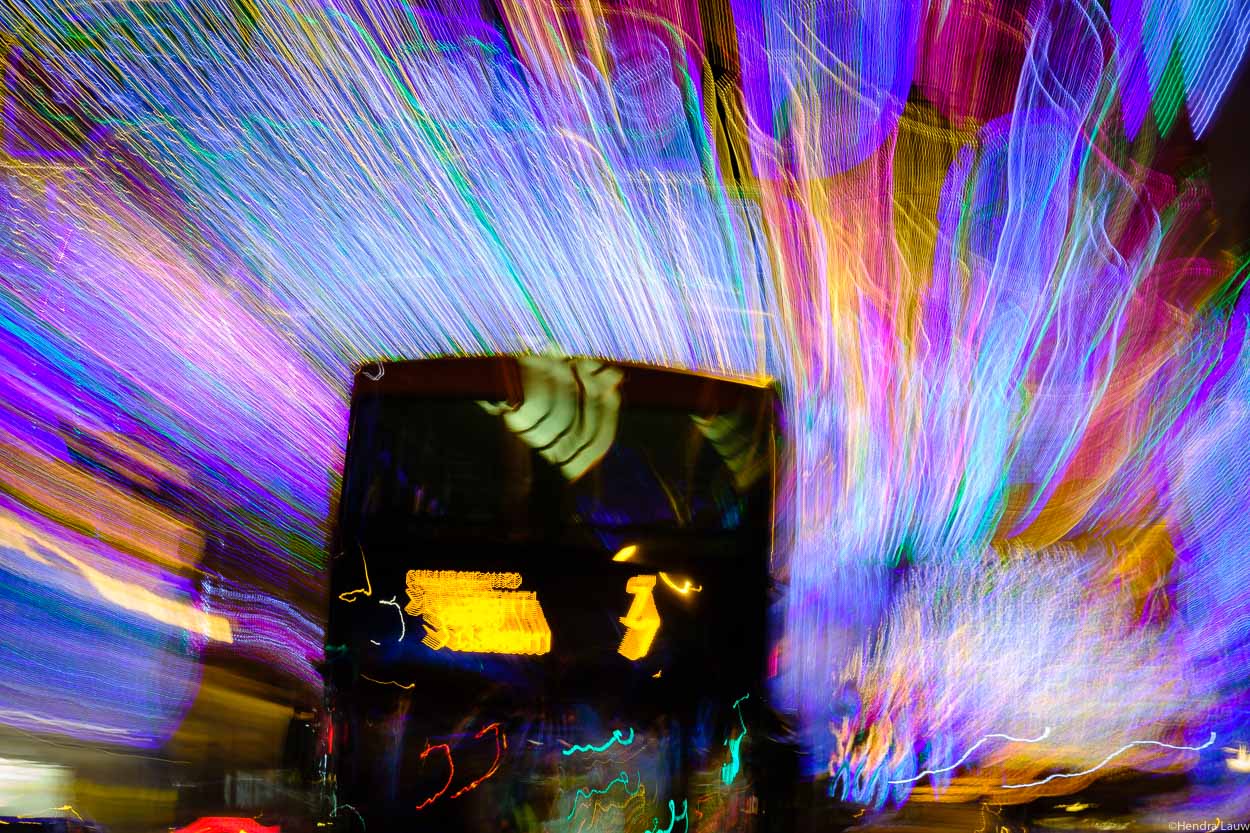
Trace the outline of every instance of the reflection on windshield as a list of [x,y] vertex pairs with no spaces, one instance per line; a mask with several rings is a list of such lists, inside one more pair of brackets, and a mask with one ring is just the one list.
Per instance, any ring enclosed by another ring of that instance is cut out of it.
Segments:
[[[353,454],[344,491],[344,521],[400,526],[421,534],[473,533],[515,540],[554,541],[584,538],[587,530],[661,529],[691,532],[732,532],[746,525],[767,523],[767,474],[771,469],[771,449],[755,415],[724,414],[705,417],[682,411],[622,407],[609,371],[598,373],[568,370],[559,385],[548,375],[543,401],[529,397],[516,408],[473,401],[390,396],[358,405]],[[575,383],[582,380],[575,400],[559,400]],[[622,543],[604,540],[615,551]]]
[[620,406],[619,384],[624,376],[621,371],[593,360],[583,359],[569,361],[539,356],[528,356],[517,359],[521,372],[523,400],[518,404],[478,402],[489,413],[501,416],[508,429],[560,470],[568,481],[577,480],[606,454],[614,439]]

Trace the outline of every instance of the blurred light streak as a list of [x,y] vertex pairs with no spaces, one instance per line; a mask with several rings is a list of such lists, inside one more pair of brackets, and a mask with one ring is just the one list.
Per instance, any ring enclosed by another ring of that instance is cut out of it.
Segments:
[[574,795],[573,805],[566,819],[571,821],[577,810],[579,801],[585,800],[590,802],[595,796],[607,795],[616,784],[622,784],[627,795],[632,796],[636,794],[641,787],[641,778],[639,774],[639,786],[631,793],[629,789],[630,778],[624,770],[619,775],[610,781],[603,788],[592,788],[588,790],[580,787]]
[[401,632],[398,641],[402,642],[406,635],[406,624],[404,620],[404,610],[402,606],[397,603],[396,598],[398,597],[394,597],[390,600],[379,600],[379,604],[392,606],[396,609],[399,616],[401,627]]
[[40,535],[34,530],[21,524],[14,518],[0,516],[0,546],[23,551],[29,556],[48,563],[38,553],[54,555],[78,570],[100,597],[125,610],[141,614],[155,620],[213,640],[228,643],[233,641],[230,623],[225,617],[209,614],[184,602],[162,597],[132,582],[111,577],[90,566],[70,552],[56,540]]
[[182,828],[178,828],[174,833],[280,833],[280,826],[266,826],[259,823],[256,819],[248,817],[203,817]]
[[379,685],[390,685],[398,687],[405,690],[410,690],[415,688],[415,683],[401,683],[397,681],[387,681],[375,679],[361,673],[362,678]]
[[504,752],[507,748],[507,739],[498,723],[491,723],[480,730],[474,735],[474,739],[480,739],[489,732],[493,733],[495,740],[495,756],[491,764],[483,775],[471,781],[448,798],[454,799],[475,789],[497,772]]
[[0,458],[0,483],[10,496],[68,526],[88,530],[97,538],[177,569],[184,569],[197,563],[203,551],[203,536],[183,521],[162,510],[102,481],[99,477],[58,460],[42,459],[17,445],[6,445]]
[[[89,571],[32,546],[0,547],[11,602],[28,618],[2,621],[3,643],[35,646],[43,660],[0,665],[8,724],[113,742],[157,744],[194,688],[199,639],[230,624],[232,647],[315,686],[323,535],[343,446],[350,367],[384,357],[515,352],[643,361],[781,384],[788,432],[773,572],[786,589],[774,692],[799,718],[804,744],[847,798],[874,805],[906,801],[922,762],[948,761],[1005,725],[1055,725],[1047,749],[979,751],[1023,782],[1048,769],[1087,767],[1089,750],[1179,727],[1241,731],[1250,669],[1247,566],[1250,400],[1243,265],[1211,243],[1210,197],[1176,125],[1207,131],[1250,38],[1245,2],[1055,1],[667,3],[638,10],[514,0],[500,4],[501,20],[331,0],[250,3],[247,25],[218,1],[80,4],[5,0],[4,149],[0,164],[0,443],[0,488],[24,525],[81,543],[69,549]],[[127,481],[181,480],[205,507],[184,517],[78,468],[60,426],[131,440]],[[100,717],[63,700],[71,677],[99,675],[112,655],[123,668],[94,694]],[[201,583],[195,555],[201,536],[228,578]],[[710,443],[736,441],[727,425],[705,425]],[[934,793],[953,794],[948,772],[932,771]]]
[[1225,762],[1228,769],[1234,772],[1243,773],[1250,773],[1250,751],[1248,751],[1247,744],[1241,743],[1235,748],[1225,748],[1224,751],[1228,753],[1232,753],[1232,757],[1226,758]]
[[1022,784],[1004,784],[1003,789],[1020,789],[1045,785],[1056,779],[1083,777],[1099,770],[1128,749],[1139,746],[1149,746],[1179,751],[1201,751],[1213,745],[1216,739],[1216,732],[1211,732],[1208,741],[1198,746],[1175,745],[1153,740],[1140,740],[1129,742],[1099,762],[1096,766],[1079,772],[1067,773],[1055,773],[1039,781]]
[[[493,733],[495,744],[495,756],[491,764],[481,776],[472,780],[446,798],[449,800],[457,798],[472,791],[497,773],[503,754],[507,747],[507,739],[501,728],[499,723],[491,723],[481,729],[474,736],[478,741],[488,733]],[[424,761],[432,751],[440,750],[446,758],[448,767],[448,777],[446,783],[436,792],[416,805],[416,810],[423,810],[445,795],[454,781],[456,771],[450,745],[445,743],[426,746],[420,756],[420,760]]]
[[634,728],[630,727],[627,739],[619,729],[613,730],[612,735],[608,740],[598,745],[574,745],[562,750],[562,755],[567,756],[582,752],[603,752],[615,744],[627,747],[633,743],[635,736]]
[[964,763],[981,745],[995,739],[1021,743],[1037,743],[1043,741],[1049,736],[1051,731],[1050,727],[1046,727],[1037,738],[1020,738],[1000,733],[988,735],[975,743],[954,763],[938,769],[930,770],[925,770],[910,778],[890,781],[889,784],[910,783],[932,775],[940,774],[954,770]]
[[1169,132],[1183,103],[1188,104],[1189,118],[1196,135],[1204,134],[1250,41],[1250,6],[1237,0],[1217,0],[1189,5],[1161,6],[1141,0],[1117,0],[1110,5],[1116,30],[1122,44],[1121,61],[1125,62],[1124,118],[1130,139],[1138,133],[1148,113],[1152,113],[1161,133]]
[[684,822],[684,831],[689,831],[689,822],[687,801],[683,798],[683,808],[680,815],[676,812],[674,800],[670,799],[668,803],[668,809],[670,817],[669,823],[665,828],[661,829],[659,825],[659,818],[653,818],[651,826],[650,825],[644,833],[662,833],[672,833],[676,821],[680,820]]
[[740,748],[747,735],[747,728],[740,710],[740,703],[749,697],[749,694],[743,696],[734,702],[732,707],[740,721],[741,733],[735,738],[726,738],[725,744],[730,750],[730,760],[721,766],[721,780],[727,786],[731,786],[741,769]]
[[659,576],[669,588],[681,595],[687,595],[692,592],[702,592],[702,585],[695,586],[690,579],[683,579],[680,586],[669,577],[667,573],[663,572],[658,572]]
[[318,621],[289,601],[271,593],[247,590],[217,577],[204,581],[202,602],[205,611],[222,616],[232,624],[232,649],[237,655],[253,657],[271,667],[280,669],[288,676],[305,684],[309,690],[316,690],[322,683],[318,665],[325,659],[321,627]]
[[41,809],[62,804],[70,793],[73,775],[67,767],[27,760],[0,759],[0,815],[33,815]]
[[354,602],[359,596],[372,597],[372,591],[371,582],[369,578],[367,562],[362,548],[361,555],[362,566],[366,583],[364,588],[349,591],[339,594],[338,598],[342,601],[350,603]]
[[442,788],[416,805],[416,810],[420,811],[431,805],[445,794],[450,787],[455,776],[455,769],[449,744],[443,744],[427,745],[419,757],[423,762],[431,752],[438,750],[442,752],[446,758],[448,767],[448,777]]
[[163,598],[141,587],[111,578],[63,553],[57,554],[79,569],[88,581],[105,599],[126,610],[137,612],[163,623],[175,626],[192,633],[200,634],[211,640],[229,643],[233,641],[230,622],[222,616],[208,614],[186,603]]
[[[0,505],[0,597],[8,614],[0,618],[0,642],[20,648],[0,653],[0,723],[21,731],[64,736],[85,742],[154,748],[171,736],[195,693],[198,682],[198,654],[205,634],[228,635],[229,623],[191,606],[186,582],[158,572],[104,546],[60,528],[53,537],[38,530],[35,518],[23,518],[16,508]],[[112,577],[90,566],[88,560],[107,567]]]

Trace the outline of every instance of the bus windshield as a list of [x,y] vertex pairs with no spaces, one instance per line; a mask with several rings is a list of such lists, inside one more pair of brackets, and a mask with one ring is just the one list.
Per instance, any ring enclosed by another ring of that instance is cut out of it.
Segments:
[[771,460],[768,414],[761,414],[761,401],[719,402],[622,402],[623,372],[610,368],[578,372],[576,364],[560,363],[565,374],[531,372],[520,403],[437,395],[436,391],[357,396],[353,418],[351,459],[343,495],[343,522],[358,536],[375,539],[401,534],[432,540],[472,540],[497,543],[536,542],[612,548],[630,535],[732,535],[751,525],[768,524]]

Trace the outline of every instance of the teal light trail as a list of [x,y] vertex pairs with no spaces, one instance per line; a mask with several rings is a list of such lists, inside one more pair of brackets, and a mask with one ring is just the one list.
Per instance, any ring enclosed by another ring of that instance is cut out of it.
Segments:
[[614,730],[611,738],[601,745],[574,745],[569,748],[562,751],[563,756],[570,756],[578,752],[602,752],[606,750],[615,743],[619,743],[622,746],[627,746],[633,743],[635,735],[633,728],[631,726],[628,738],[623,737],[621,730]]
[[639,786],[632,791],[629,790],[629,777],[625,771],[621,771],[619,775],[602,788],[592,788],[588,790],[579,788],[574,797],[573,804],[566,820],[571,821],[578,807],[578,803],[583,799],[589,800],[596,796],[605,795],[610,792],[613,786],[619,783],[624,786],[626,795],[631,797],[637,794],[641,786],[641,774],[638,775]]
[[653,818],[653,825],[643,833],[672,833],[676,821],[681,820],[685,822],[685,827],[683,833],[687,833],[689,829],[688,808],[687,800],[683,799],[683,808],[680,815],[675,812],[675,801],[670,798],[668,805],[670,816],[670,821],[667,827],[662,829],[659,826],[658,818]]
[[730,750],[730,760],[722,765],[721,776],[724,784],[731,785],[740,770],[740,745],[747,735],[747,728],[739,707],[741,702],[749,697],[748,693],[739,698],[734,702],[732,707],[737,713],[743,732],[736,738],[726,738],[725,744]]

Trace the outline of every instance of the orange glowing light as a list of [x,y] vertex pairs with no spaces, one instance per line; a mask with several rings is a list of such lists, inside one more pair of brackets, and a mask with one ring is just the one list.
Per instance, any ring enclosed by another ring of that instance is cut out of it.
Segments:
[[421,642],[433,650],[446,649],[459,652],[532,655],[549,653],[551,646],[551,633],[535,592],[515,590],[522,582],[520,574],[419,570],[410,570],[406,580],[409,602],[404,610],[408,615],[422,617],[426,632]]
[[629,561],[638,551],[638,545],[629,545],[622,548],[613,556],[612,561],[621,562]]
[[1239,773],[1250,773],[1250,752],[1245,743],[1240,743],[1234,748],[1225,748],[1225,752],[1232,754],[1232,757],[1226,758],[1226,766],[1231,771]]
[[626,585],[626,592],[635,597],[626,615],[618,620],[628,627],[617,652],[633,661],[640,659],[648,653],[661,624],[661,620],[652,594],[657,580],[655,575],[644,575],[630,578]]

